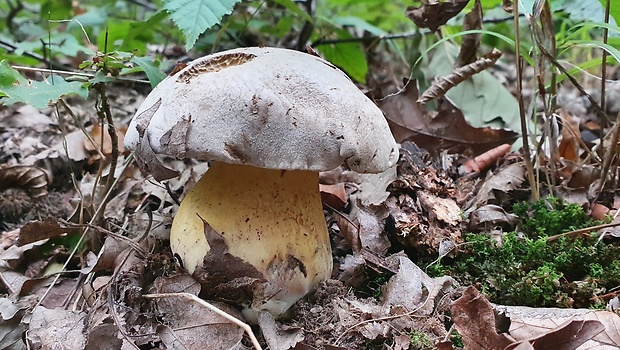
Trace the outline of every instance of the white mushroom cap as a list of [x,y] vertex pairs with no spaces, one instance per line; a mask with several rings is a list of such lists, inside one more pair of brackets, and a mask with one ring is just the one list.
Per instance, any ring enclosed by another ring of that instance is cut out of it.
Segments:
[[158,179],[171,178],[175,173],[161,165],[154,154],[162,154],[180,159],[189,158],[244,164],[273,169],[322,171],[332,169],[344,164],[354,171],[374,173],[384,171],[397,161],[398,149],[384,116],[377,106],[362,93],[345,74],[324,59],[297,51],[275,48],[243,48],[223,52],[197,59],[181,70],[163,80],[149,95],[138,110],[125,137],[125,145],[133,151],[140,164]]

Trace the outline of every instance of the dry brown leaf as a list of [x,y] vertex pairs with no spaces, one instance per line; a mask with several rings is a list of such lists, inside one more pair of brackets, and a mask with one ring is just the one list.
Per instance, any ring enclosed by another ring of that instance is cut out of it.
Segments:
[[495,316],[493,308],[486,298],[480,294],[475,287],[469,286],[463,293],[462,297],[455,301],[451,307],[452,319],[458,331],[462,338],[465,349],[480,350],[493,350],[502,349],[514,342],[505,334],[498,334],[495,329]]
[[[476,58],[481,39],[481,34],[476,33],[474,34],[467,34],[463,36],[460,51],[456,63],[456,67],[460,67],[474,62]],[[483,14],[480,0],[475,0],[474,5],[470,12],[465,15],[462,31],[474,30],[478,30],[482,29],[482,20]]]
[[505,349],[510,350],[518,349],[521,343],[526,343],[531,344],[531,347],[536,350],[544,350],[548,349],[561,350],[574,350],[592,338],[599,333],[604,330],[604,326],[600,322],[593,320],[571,320],[544,334],[512,345]]
[[442,198],[434,195],[427,191],[419,191],[417,195],[423,208],[434,218],[446,224],[454,226],[459,224],[462,220],[460,208],[452,198]]
[[605,329],[575,349],[580,350],[608,350],[620,348],[620,316],[612,312],[604,311],[596,311],[585,309],[534,308],[514,306],[496,306],[498,312],[506,315],[511,321],[510,334],[518,340],[523,340],[536,338],[548,333],[564,324],[573,321],[582,321],[593,320],[598,322],[604,326]]
[[21,246],[35,242],[63,235],[76,229],[76,226],[68,225],[61,223],[55,218],[48,218],[43,221],[35,221],[27,223],[22,227],[17,245]]
[[478,191],[471,204],[468,205],[469,210],[473,210],[491,202],[492,200],[496,199],[496,191],[507,193],[517,188],[525,179],[525,166],[521,163],[513,163],[501,169],[494,174],[489,173],[487,177]]
[[511,131],[488,128],[475,128],[468,124],[460,110],[444,99],[437,113],[429,113],[416,103],[418,96],[418,91],[415,80],[410,80],[401,93],[387,97],[378,104],[385,114],[391,129],[397,142],[412,141],[420,147],[435,155],[442,150],[447,150],[458,152],[469,150],[475,154],[479,154],[505,143],[511,144],[517,138],[517,134]]
[[493,50],[493,51],[473,62],[464,66],[455,69],[448,75],[441,77],[434,83],[417,99],[416,103],[423,103],[443,97],[449,90],[455,87],[462,82],[479,73],[493,66],[501,56],[502,52],[496,49]]
[[[84,140],[83,148],[93,156],[89,161],[91,163],[99,159],[97,150],[101,151],[107,158],[111,155],[113,146],[112,141],[107,128],[104,131],[99,124],[95,124],[90,131],[90,135],[94,143],[94,144],[87,139]],[[124,136],[127,130],[126,127],[115,128],[116,135],[118,139],[118,148],[119,154],[124,153]]]
[[580,145],[578,139],[580,135],[578,123],[574,118],[564,111],[562,109],[561,113],[563,124],[563,126],[561,134],[562,138],[558,147],[559,157],[563,158],[566,160],[574,162],[578,162],[580,158],[579,155]]
[[487,204],[479,208],[472,212],[469,218],[468,228],[474,232],[489,231],[487,230],[499,227],[507,229],[507,230],[515,226],[517,216],[511,213],[507,213],[501,206],[491,204]]
[[12,166],[14,167],[0,168],[0,192],[10,188],[20,188],[27,192],[34,198],[39,198],[45,196],[47,193],[47,187],[52,181],[52,175],[47,171],[45,169],[34,166]]
[[[230,349],[242,339],[244,330],[231,322],[195,302],[190,302],[185,298],[173,296],[165,298],[157,298],[158,309],[162,316],[163,325],[157,326],[157,332],[168,349],[194,349],[198,350],[205,349]],[[200,292],[200,285],[186,273],[166,278],[161,276],[155,280],[152,292],[160,293],[169,293],[184,292],[196,295]],[[221,310],[240,319],[244,319],[237,310],[222,303],[211,303]]]
[[28,332],[26,334],[26,339],[31,349],[43,350],[64,349],[85,349],[86,340],[82,332],[85,318],[88,315],[84,312],[77,312],[59,309],[48,309],[39,305],[33,311]]
[[470,0],[450,0],[441,2],[436,1],[430,2],[423,1],[422,6],[418,7],[412,6],[407,7],[405,14],[420,28],[428,28],[433,32],[446,23],[450,19],[458,14],[467,4]]
[[387,258],[390,260],[397,259],[399,268],[397,274],[391,277],[390,279],[382,289],[382,304],[384,309],[388,310],[391,308],[399,306],[410,312],[416,310],[416,315],[429,315],[434,311],[437,300],[436,298],[445,294],[452,288],[454,281],[451,277],[446,276],[435,278],[431,278],[408,258],[405,256],[398,256],[394,255]]
[[304,336],[301,328],[288,326],[283,324],[278,324],[270,313],[266,311],[261,311],[258,316],[258,323],[265,339],[270,349],[275,350],[288,350],[296,347],[298,343],[304,340]]
[[319,187],[322,203],[334,209],[341,211],[345,208],[348,201],[348,196],[345,189],[344,183],[340,183],[333,185],[329,185],[319,184]]

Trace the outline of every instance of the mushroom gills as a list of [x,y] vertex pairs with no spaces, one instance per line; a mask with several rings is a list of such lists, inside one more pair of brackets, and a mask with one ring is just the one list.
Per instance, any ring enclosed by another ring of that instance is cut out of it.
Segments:
[[[320,197],[317,172],[296,170],[290,171],[259,168],[245,165],[212,162],[210,168],[183,200],[174,219],[170,237],[172,251],[179,255],[185,268],[201,283],[207,296],[227,299],[226,288],[219,285],[223,283],[231,287],[245,283],[252,286],[249,300],[245,301],[247,307],[243,314],[252,318],[256,311],[267,310],[277,317],[283,315],[294,303],[331,276],[332,268],[331,248]],[[207,237],[211,237],[212,248],[208,243]],[[240,268],[248,264],[252,266],[248,269]],[[209,290],[216,291],[214,296],[210,294]]]

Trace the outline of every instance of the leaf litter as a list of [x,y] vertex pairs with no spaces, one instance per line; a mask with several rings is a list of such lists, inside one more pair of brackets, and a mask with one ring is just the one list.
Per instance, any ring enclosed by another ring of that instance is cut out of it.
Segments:
[[[503,151],[484,167],[460,173],[457,168],[468,158],[515,139],[516,134],[503,130],[470,127],[460,112],[445,100],[436,116],[425,112],[414,103],[419,98],[414,80],[401,93],[385,99],[380,104],[402,144],[399,164],[384,174],[360,175],[340,169],[321,176],[325,200],[326,215],[334,248],[335,268],[332,278],[293,307],[291,318],[280,322],[263,313],[251,330],[258,335],[262,346],[274,349],[365,349],[374,344],[393,349],[414,349],[413,338],[417,331],[442,350],[455,348],[449,340],[451,324],[459,331],[466,349],[610,349],[619,347],[618,316],[614,312],[491,305],[474,287],[465,288],[448,276],[432,278],[419,265],[420,257],[447,258],[463,243],[463,230],[500,232],[514,227],[514,217],[506,209],[507,198],[516,197],[529,186],[521,157]],[[7,209],[0,206],[3,228],[0,256],[0,316],[0,348],[21,349],[29,348],[52,349],[56,343],[71,348],[251,349],[253,345],[243,327],[197,303],[175,294],[206,295],[194,278],[185,273],[168,249],[167,235],[178,200],[206,169],[198,165],[157,158],[159,165],[181,176],[162,184],[140,175],[136,167],[106,169],[110,148],[106,134],[86,126],[92,140],[104,140],[96,149],[80,129],[69,130],[63,142],[51,111],[16,106],[3,110],[2,126],[14,131],[0,137],[3,169],[32,169],[30,175],[3,188],[1,199],[25,204]],[[557,154],[549,154],[542,164],[558,163],[558,179],[565,182],[566,198],[591,184],[592,165],[583,163],[584,146],[580,139],[583,127],[573,122],[563,130]],[[105,213],[106,225],[99,226],[89,223],[103,199],[96,189],[96,167],[104,173],[123,173]],[[33,180],[39,187],[42,172],[52,174],[45,182],[47,194],[39,195],[28,187]],[[243,319],[236,308],[213,301],[208,302],[232,317]],[[84,233],[101,239],[97,248],[76,241]],[[68,174],[57,169],[78,169],[77,187],[72,186]],[[148,294],[166,296],[145,298]],[[77,246],[78,255],[69,251]]]

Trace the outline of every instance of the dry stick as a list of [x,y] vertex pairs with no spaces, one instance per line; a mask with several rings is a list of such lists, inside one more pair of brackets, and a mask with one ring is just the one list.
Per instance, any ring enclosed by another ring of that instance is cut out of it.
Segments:
[[189,299],[198,303],[203,306],[207,308],[211,311],[223,317],[243,329],[248,335],[253,345],[256,350],[262,350],[262,348],[254,334],[251,328],[248,324],[225,312],[205,301],[201,299],[195,295],[190,293],[181,292],[177,293],[166,293],[144,294],[143,297],[153,299],[159,298],[176,297],[181,297]]
[[612,163],[613,159],[615,159],[617,154],[618,142],[620,138],[620,111],[616,117],[616,122],[612,129],[612,133],[611,144],[610,149],[606,151],[602,169],[601,174],[600,180],[597,187],[595,191],[596,195],[600,194],[603,189],[605,185],[607,180],[607,176]]
[[[606,86],[606,65],[607,51],[603,50],[602,56],[601,77],[602,75],[601,92],[601,98],[600,100],[601,106],[604,110],[606,107],[606,98],[605,94]],[[610,0],[606,0],[605,11],[604,23],[609,24],[610,8]],[[608,28],[604,26],[603,31],[603,43],[606,44],[608,43]]]
[[580,234],[585,233],[587,233],[591,231],[594,231],[605,228],[620,226],[620,222],[616,223],[612,223],[593,226],[568,232],[563,233],[548,237],[547,237],[546,241],[549,242],[557,239],[564,236]]
[[528,178],[532,192],[532,199],[536,202],[539,198],[538,186],[534,176],[533,166],[530,152],[528,136],[529,137],[526,120],[525,109],[522,93],[523,88],[522,83],[522,75],[523,59],[520,53],[519,17],[518,10],[519,6],[513,6],[514,27],[515,33],[515,46],[517,61],[517,89],[516,91],[519,108],[524,155]]

